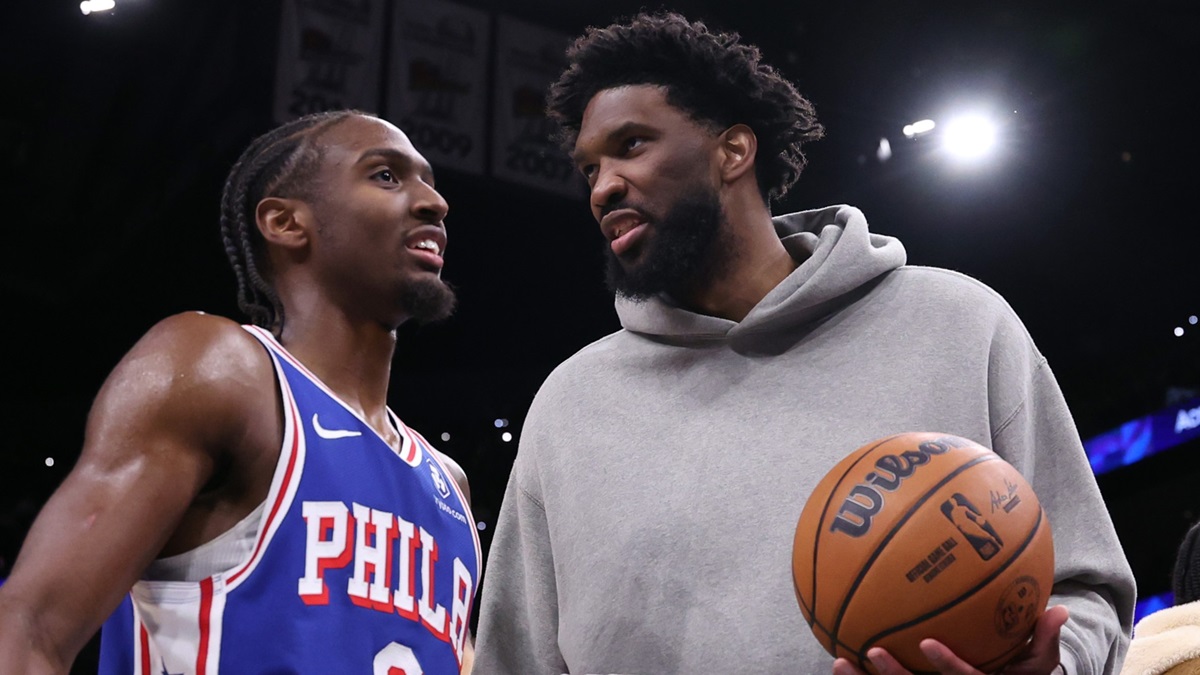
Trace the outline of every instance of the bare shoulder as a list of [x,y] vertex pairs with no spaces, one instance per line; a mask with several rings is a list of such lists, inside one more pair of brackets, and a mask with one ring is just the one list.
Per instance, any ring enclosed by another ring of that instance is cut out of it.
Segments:
[[470,491],[468,479],[465,472],[462,468],[455,460],[439,450],[433,450],[459,486],[468,502],[470,502]]
[[176,369],[193,370],[197,374],[211,374],[222,376],[238,373],[247,367],[267,366],[269,360],[260,343],[236,322],[224,317],[198,312],[183,312],[160,320],[137,342],[125,358],[159,357]]
[[104,384],[94,406],[91,422],[100,424],[109,419],[118,419],[122,425],[141,419],[147,426],[195,433],[194,439],[209,447],[230,447],[223,441],[237,437],[254,418],[270,411],[262,407],[274,404],[274,381],[271,360],[262,345],[238,324],[227,318],[196,312],[186,312],[167,317],[151,327],[123,357]]
[[[75,466],[42,509],[23,543],[22,551],[0,598],[34,617],[39,639],[73,655],[112,611],[154,558],[189,550],[224,531],[252,510],[267,492],[274,460],[271,449],[281,436],[271,359],[256,339],[231,320],[197,313],[171,315],[151,327],[127,352],[105,380],[88,415],[82,450]],[[63,541],[88,555],[63,556]],[[6,609],[0,612],[0,639],[5,633]],[[197,498],[204,494],[204,508],[197,508]]]

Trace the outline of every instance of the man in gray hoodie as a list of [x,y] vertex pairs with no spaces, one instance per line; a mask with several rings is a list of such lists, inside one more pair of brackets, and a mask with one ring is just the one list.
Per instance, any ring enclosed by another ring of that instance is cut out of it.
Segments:
[[[1116,673],[1129,638],[1135,585],[1062,394],[1046,361],[1006,301],[981,283],[948,270],[909,266],[899,240],[870,232],[862,212],[846,205],[773,217],[768,206],[795,182],[805,162],[800,146],[824,133],[809,102],[735,34],[716,33],[675,13],[641,14],[628,23],[587,30],[567,52],[571,64],[551,90],[548,107],[590,189],[589,205],[608,243],[608,276],[623,329],[590,345],[559,366],[539,390],[527,418],[484,576],[476,672],[528,675],[571,673],[806,673],[907,672],[882,649],[835,662],[812,636],[798,608],[791,577],[791,548],[797,519],[816,482],[846,454],[871,440],[902,431],[940,431],[976,440],[992,448],[1030,480],[1054,528],[1056,569],[1052,596],[1028,646],[1005,673]],[[978,672],[933,640],[921,648],[940,673]]]

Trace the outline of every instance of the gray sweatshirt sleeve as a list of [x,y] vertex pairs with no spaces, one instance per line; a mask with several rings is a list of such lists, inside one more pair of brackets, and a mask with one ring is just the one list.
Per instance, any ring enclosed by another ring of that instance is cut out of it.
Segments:
[[540,499],[522,486],[521,476],[529,470],[528,453],[519,453],[507,486],[500,511],[495,536],[491,544],[482,585],[482,598],[473,671],[476,675],[560,675],[568,671],[557,644],[558,614],[555,574],[545,511]]
[[1031,484],[1049,519],[1054,539],[1055,579],[1050,604],[1065,604],[1071,615],[1061,634],[1061,661],[1070,675],[1110,675],[1118,672],[1131,635],[1135,596],[1134,577],[1112,523],[1064,397],[1046,361],[1022,334],[1005,346],[1002,342],[992,353],[993,441],[995,451],[1017,467]]

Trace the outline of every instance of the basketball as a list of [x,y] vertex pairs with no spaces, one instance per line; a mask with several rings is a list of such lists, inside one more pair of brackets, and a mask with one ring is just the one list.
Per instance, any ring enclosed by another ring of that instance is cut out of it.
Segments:
[[877,673],[867,659],[867,650],[881,646],[912,672],[935,671],[918,647],[920,640],[933,637],[984,673],[998,670],[1026,644],[1047,602],[1053,581],[1054,559],[1051,528],[1032,488],[1015,468],[986,447],[965,438],[937,432],[907,432],[879,439],[853,451],[824,476],[803,508],[796,529],[793,547],[793,577],[798,604],[815,637],[832,656],[846,658],[866,672]]

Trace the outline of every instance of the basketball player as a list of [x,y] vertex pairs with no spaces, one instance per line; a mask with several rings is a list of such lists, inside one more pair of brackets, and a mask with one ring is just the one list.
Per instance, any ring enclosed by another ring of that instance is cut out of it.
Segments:
[[[1009,673],[1113,673],[1127,644],[1135,586],[1063,397],[1045,360],[1008,304],[985,285],[952,271],[908,266],[900,241],[871,231],[863,214],[850,206],[834,206],[773,217],[769,205],[797,180],[805,161],[801,146],[823,135],[812,105],[735,34],[717,33],[675,14],[641,14],[627,23],[590,29],[568,50],[569,66],[549,92],[549,110],[590,189],[589,206],[604,238],[608,275],[623,329],[585,348],[557,368],[540,388],[529,413],[491,547],[480,618],[477,666],[481,672],[528,675],[570,673],[851,673],[865,668],[868,660],[832,662],[803,622],[791,578],[791,546],[798,517],[816,482],[846,454],[873,439],[912,429],[951,433],[984,442],[1028,476],[1054,527],[1057,573],[1049,608]],[[922,647],[943,673],[970,673],[974,670],[934,641]],[[868,658],[884,674],[904,672],[888,653],[873,649]]]
[[435,321],[451,313],[455,294],[441,279],[447,204],[434,187],[431,167],[399,129],[384,120],[352,110],[304,116],[252,141],[229,175],[222,203],[221,232],[239,284],[239,303],[254,325],[196,312],[174,315],[153,326],[112,371],[93,404],[80,460],[35,521],[0,599],[0,674],[64,673],[101,624],[101,673],[419,673],[458,673],[468,669],[472,652],[467,626],[479,573],[479,551],[464,473],[389,410],[386,401],[397,327],[407,321]]

